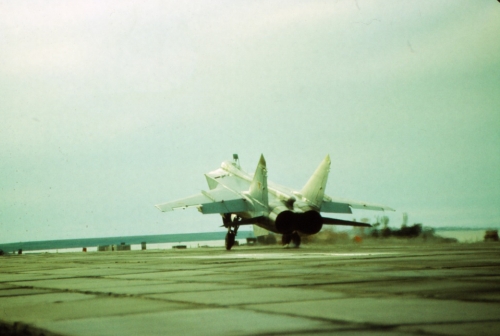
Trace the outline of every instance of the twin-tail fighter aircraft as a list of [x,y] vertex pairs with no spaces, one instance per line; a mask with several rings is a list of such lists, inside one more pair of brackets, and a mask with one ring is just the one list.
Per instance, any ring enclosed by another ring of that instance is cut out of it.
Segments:
[[329,155],[322,161],[300,192],[267,181],[267,175],[266,162],[262,154],[254,175],[250,175],[241,169],[237,154],[233,154],[233,161],[226,161],[222,163],[220,168],[204,175],[211,190],[189,197],[155,206],[163,212],[194,207],[198,209],[202,214],[218,214],[222,216],[223,226],[228,229],[225,239],[225,247],[229,251],[234,244],[238,229],[242,225],[255,225],[272,232],[282,234],[282,242],[284,246],[292,243],[297,248],[300,244],[302,235],[309,235],[318,233],[324,225],[340,225],[370,227],[371,225],[359,222],[323,217],[320,212],[331,213],[352,214],[351,208],[357,209],[380,210],[394,210],[386,206],[335,199],[326,195],[325,190],[331,163]]

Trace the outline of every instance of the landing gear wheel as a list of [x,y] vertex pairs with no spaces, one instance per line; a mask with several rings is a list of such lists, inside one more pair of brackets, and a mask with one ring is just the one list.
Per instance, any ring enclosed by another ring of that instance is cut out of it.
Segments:
[[240,225],[237,223],[241,221],[241,219],[238,215],[229,213],[224,213],[222,216],[223,222],[223,226],[227,228],[229,230],[228,231],[225,238],[225,246],[227,251],[231,250],[231,249],[235,243],[235,238]]
[[282,245],[286,247],[287,246],[289,245],[292,239],[292,234],[283,234],[282,237]]
[[225,244],[226,250],[230,251],[235,242],[235,236],[236,236],[234,232],[232,231],[228,231],[225,238]]
[[296,232],[294,232],[291,236],[291,241],[295,248],[299,248],[299,247],[301,243],[301,239],[300,235]]

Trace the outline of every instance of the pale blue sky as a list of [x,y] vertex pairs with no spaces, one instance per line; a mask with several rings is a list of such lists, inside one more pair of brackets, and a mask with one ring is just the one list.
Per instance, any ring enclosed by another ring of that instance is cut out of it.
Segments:
[[[213,231],[221,224],[220,216],[201,216],[196,210],[161,214],[153,205],[186,196],[207,188],[203,175],[238,152],[244,169],[253,173],[261,152],[266,156],[270,181],[300,189],[327,153],[333,157],[327,195],[389,205],[399,211],[390,214],[392,226],[400,226],[403,211],[409,213],[409,223],[420,222],[429,226],[500,226],[500,3],[492,0],[458,1],[147,1],[0,1],[0,242],[108,236]],[[379,216],[380,212],[353,214],[356,218]]]

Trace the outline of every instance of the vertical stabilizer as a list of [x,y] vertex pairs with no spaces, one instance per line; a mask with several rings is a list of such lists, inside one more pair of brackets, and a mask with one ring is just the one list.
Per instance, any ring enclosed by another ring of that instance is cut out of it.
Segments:
[[249,195],[254,199],[263,205],[264,207],[268,207],[268,198],[267,179],[267,175],[266,162],[263,155],[261,155],[260,159],[258,164],[252,181],[250,186]]
[[320,208],[323,200],[331,162],[329,155],[327,155],[310,178],[309,180],[303,188],[301,192],[302,196],[307,199],[307,201]]

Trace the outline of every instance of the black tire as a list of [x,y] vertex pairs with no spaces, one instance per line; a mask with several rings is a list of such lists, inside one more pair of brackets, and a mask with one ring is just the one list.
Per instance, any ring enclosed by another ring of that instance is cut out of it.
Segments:
[[228,251],[232,248],[235,242],[235,236],[234,232],[229,232],[226,234],[225,241],[225,246]]
[[292,239],[292,235],[290,234],[283,234],[282,237],[282,245],[284,246],[290,244],[290,243]]
[[301,242],[301,238],[299,234],[295,232],[291,235],[291,241],[295,248],[298,248],[300,246]]

